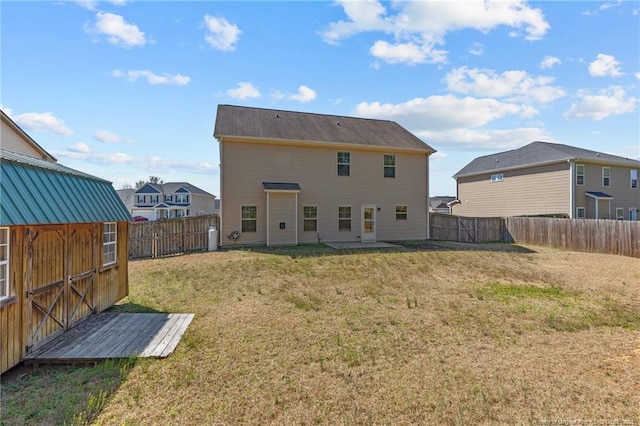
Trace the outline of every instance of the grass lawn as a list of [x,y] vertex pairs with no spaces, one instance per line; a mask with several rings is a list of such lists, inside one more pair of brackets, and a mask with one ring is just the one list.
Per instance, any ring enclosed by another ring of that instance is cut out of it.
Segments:
[[16,368],[3,376],[1,424],[90,424],[104,425],[176,424],[185,425],[236,424],[545,424],[574,420],[596,424],[640,424],[640,260],[632,258],[569,252],[536,247],[512,251],[510,246],[483,246],[483,250],[424,249],[417,245],[402,249],[341,252],[320,246],[273,249],[236,250],[130,262],[130,296],[114,309],[195,313],[195,317],[175,352],[169,358],[113,361],[87,367]]

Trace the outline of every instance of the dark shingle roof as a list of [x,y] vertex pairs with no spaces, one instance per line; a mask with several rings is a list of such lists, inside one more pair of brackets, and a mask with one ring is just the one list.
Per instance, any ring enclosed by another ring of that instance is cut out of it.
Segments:
[[452,177],[456,178],[464,176],[500,171],[508,169],[532,166],[542,164],[569,161],[576,161],[593,162],[625,165],[633,167],[640,167],[640,161],[635,160],[567,145],[536,141],[517,149],[480,157],[473,160]]
[[213,196],[213,195],[187,182],[168,182],[160,184],[147,183],[139,189],[134,192],[137,194],[156,194],[158,193],[168,195],[174,193],[182,193],[187,192],[194,194]]
[[214,134],[215,138],[234,137],[275,140],[284,140],[319,143],[331,143],[359,145],[373,147],[390,147],[400,149],[418,150],[428,152],[435,152],[435,150],[394,121],[357,118],[333,115],[286,111],[227,105],[218,105]]

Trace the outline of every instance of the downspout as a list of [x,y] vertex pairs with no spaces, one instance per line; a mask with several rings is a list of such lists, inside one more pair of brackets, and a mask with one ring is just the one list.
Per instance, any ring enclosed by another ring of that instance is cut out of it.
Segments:
[[430,186],[429,177],[429,158],[431,154],[430,152],[426,157],[426,197],[425,201],[426,213],[426,239],[430,241],[430,223],[429,202],[429,184]]
[[575,163],[573,160],[568,160],[570,165],[570,197],[569,204],[570,202],[569,216],[570,220],[574,218],[575,206]]
[[267,191],[266,210],[267,210],[266,219],[266,245],[269,246],[270,241],[269,237],[270,231],[269,233],[270,225],[270,193],[271,192]]

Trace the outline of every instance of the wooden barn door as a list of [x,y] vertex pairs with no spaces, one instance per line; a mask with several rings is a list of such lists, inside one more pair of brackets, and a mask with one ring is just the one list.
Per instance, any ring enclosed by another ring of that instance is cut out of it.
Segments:
[[41,227],[29,227],[25,229],[24,254],[27,261],[26,282],[26,288],[28,319],[28,330],[27,353],[45,343],[54,337],[64,332],[67,328],[65,288],[67,284],[66,258],[66,232],[64,226]]
[[67,298],[67,321],[68,329],[94,312],[94,300],[93,296],[96,271],[97,230],[95,224],[84,224],[82,225],[74,225],[70,232],[68,248],[69,274],[68,279]]

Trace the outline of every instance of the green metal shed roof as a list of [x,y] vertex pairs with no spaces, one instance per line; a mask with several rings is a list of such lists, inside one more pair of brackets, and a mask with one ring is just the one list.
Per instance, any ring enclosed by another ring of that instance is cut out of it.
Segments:
[[43,224],[111,222],[132,220],[130,214],[109,181],[51,162],[0,149],[0,225]]

